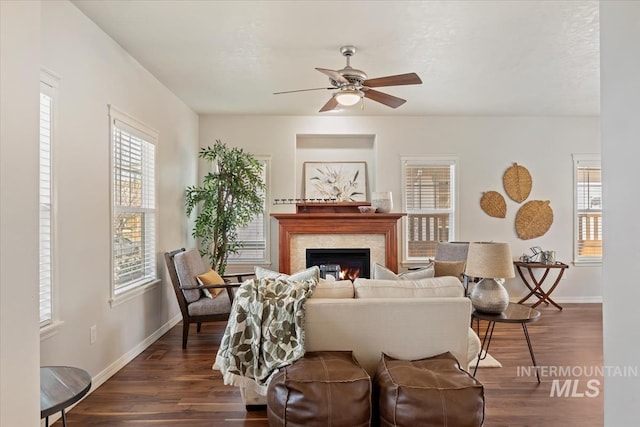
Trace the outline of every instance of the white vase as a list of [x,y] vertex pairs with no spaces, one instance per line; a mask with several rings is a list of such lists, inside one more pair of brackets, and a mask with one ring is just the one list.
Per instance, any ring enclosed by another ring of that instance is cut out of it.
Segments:
[[393,208],[393,204],[392,193],[391,191],[384,191],[380,192],[371,192],[371,206],[377,208],[377,212],[386,213],[390,212]]

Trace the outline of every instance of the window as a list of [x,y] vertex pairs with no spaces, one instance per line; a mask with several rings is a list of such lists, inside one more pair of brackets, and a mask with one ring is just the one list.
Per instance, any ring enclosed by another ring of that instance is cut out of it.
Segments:
[[418,261],[434,256],[437,242],[454,240],[455,234],[455,159],[425,158],[406,158],[402,160],[404,210],[407,214],[404,231],[404,249],[406,261]]
[[50,325],[53,320],[53,265],[52,261],[53,223],[52,170],[52,142],[55,87],[50,80],[43,78],[40,85],[39,164],[39,290],[40,328]]
[[157,133],[111,106],[110,111],[112,142],[112,270],[113,274],[112,287],[112,298],[138,287],[156,282],[157,278],[156,258],[155,145],[157,141]]
[[602,262],[602,194],[601,163],[599,155],[577,155],[573,155],[574,163],[574,188],[575,194],[574,201],[575,223],[574,263]]
[[[269,216],[267,206],[268,194],[263,194],[264,204],[264,209],[262,214],[258,215],[245,227],[237,229],[238,240],[243,242],[243,248],[239,250],[237,254],[229,254],[228,261],[232,263],[240,264],[245,263],[270,263],[269,248],[267,243]],[[263,164],[263,181],[267,189],[266,193],[268,193],[268,183],[270,159],[266,157],[254,156]]]

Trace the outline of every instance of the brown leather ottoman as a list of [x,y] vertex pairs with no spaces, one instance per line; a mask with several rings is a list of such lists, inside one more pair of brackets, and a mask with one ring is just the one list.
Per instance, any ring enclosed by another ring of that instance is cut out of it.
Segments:
[[472,427],[481,426],[484,420],[484,386],[466,372],[459,369],[457,360],[449,352],[427,359],[408,361],[396,360],[384,354],[378,366],[374,380],[375,402],[378,406],[380,426],[419,426],[423,427],[432,426]]
[[269,384],[267,398],[267,413],[270,426],[307,427],[341,427],[369,426],[371,421],[371,378],[353,357],[351,351],[345,352],[307,352],[305,356],[277,373]]

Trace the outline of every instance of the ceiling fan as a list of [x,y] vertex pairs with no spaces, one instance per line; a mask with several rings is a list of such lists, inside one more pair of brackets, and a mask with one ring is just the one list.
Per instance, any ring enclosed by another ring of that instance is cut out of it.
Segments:
[[337,90],[330,99],[319,111],[323,112],[333,110],[343,106],[353,106],[367,98],[393,108],[397,108],[406,102],[406,100],[372,89],[378,87],[405,85],[422,84],[421,78],[415,73],[411,73],[368,79],[366,72],[350,67],[350,57],[354,55],[356,51],[355,46],[342,46],[339,51],[346,57],[346,66],[339,70],[333,70],[322,68],[315,69],[328,76],[332,87],[327,87],[278,92],[273,94],[280,94],[319,90]]

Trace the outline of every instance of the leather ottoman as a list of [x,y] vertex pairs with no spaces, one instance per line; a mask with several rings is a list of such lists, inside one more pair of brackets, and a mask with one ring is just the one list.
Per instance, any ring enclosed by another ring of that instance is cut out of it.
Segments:
[[434,426],[476,427],[482,425],[484,420],[484,386],[465,371],[461,370],[455,357],[448,352],[428,359],[409,361],[396,360],[384,354],[378,366],[374,379],[374,401],[378,406],[380,426],[419,426],[423,427]]
[[270,382],[267,395],[267,413],[270,426],[307,427],[341,427],[369,426],[371,421],[371,378],[353,357],[350,351],[339,352],[307,352],[305,356],[278,372]]

